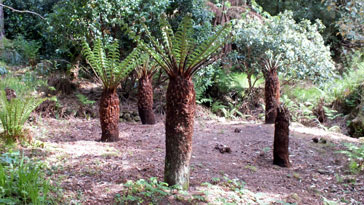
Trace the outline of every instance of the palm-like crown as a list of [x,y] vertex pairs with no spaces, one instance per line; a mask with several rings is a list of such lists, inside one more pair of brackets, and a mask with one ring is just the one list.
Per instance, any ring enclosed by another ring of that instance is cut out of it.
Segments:
[[157,72],[158,68],[158,64],[152,59],[151,59],[149,55],[145,54],[141,56],[141,60],[142,62],[136,69],[137,76],[138,78],[147,77],[151,77]]
[[156,40],[146,28],[146,34],[150,41],[151,45],[150,45],[139,39],[138,40],[139,46],[149,54],[170,77],[177,76],[191,77],[196,71],[204,65],[210,64],[217,59],[216,56],[218,50],[222,45],[226,43],[225,41],[231,30],[231,24],[226,24],[213,35],[211,36],[199,45],[196,45],[196,41],[192,38],[193,32],[193,22],[190,16],[185,16],[179,26],[176,32],[174,34],[169,23],[165,16],[162,16],[160,23],[160,27],[163,37],[162,44]]
[[94,43],[93,51],[90,47],[87,42],[83,41],[83,53],[95,74],[97,78],[101,81],[104,87],[108,89],[116,88],[123,79],[128,76],[130,72],[134,69],[141,63],[141,59],[138,57],[142,54],[139,48],[135,48],[124,60],[120,61],[119,46],[116,40],[107,47],[107,54],[101,39],[96,39]]

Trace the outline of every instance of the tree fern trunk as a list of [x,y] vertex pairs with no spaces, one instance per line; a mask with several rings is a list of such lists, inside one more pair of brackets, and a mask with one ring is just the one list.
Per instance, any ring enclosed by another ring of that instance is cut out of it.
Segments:
[[116,89],[105,89],[104,88],[100,101],[99,109],[100,117],[100,121],[102,130],[102,134],[101,141],[104,142],[114,142],[119,140],[119,131],[118,126],[120,109],[119,104],[119,99],[117,94]]
[[290,161],[289,160],[289,117],[288,110],[282,107],[283,108],[277,108],[277,116],[275,124],[274,141],[273,155],[274,159],[273,160],[273,164],[284,167],[290,167],[291,165]]
[[186,79],[180,77],[170,78],[169,85],[167,91],[166,126],[166,151],[165,168],[164,179],[170,186],[175,185],[179,185],[184,189],[188,189],[189,185],[190,163],[192,148],[192,139],[194,122],[195,104],[195,94],[193,82],[190,78]]
[[142,124],[155,124],[155,118],[153,110],[153,90],[152,83],[151,79],[147,76],[143,76],[143,77],[139,79],[138,94],[138,110],[140,118],[142,122]]
[[280,92],[280,85],[278,75],[276,70],[274,69],[267,71],[265,75],[265,106],[266,104],[265,111],[265,123],[270,124],[276,123],[275,122],[277,115],[277,105],[279,104]]

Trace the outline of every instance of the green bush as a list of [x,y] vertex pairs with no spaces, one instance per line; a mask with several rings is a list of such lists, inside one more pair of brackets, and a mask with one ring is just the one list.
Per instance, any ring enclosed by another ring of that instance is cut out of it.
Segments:
[[339,153],[345,154],[348,158],[350,163],[349,164],[349,168],[352,173],[357,174],[361,171],[363,171],[364,169],[364,145],[358,146],[349,143],[345,144],[345,145],[347,149],[348,150],[339,151]]
[[5,38],[4,37],[0,43],[1,44],[0,49],[0,59],[6,63],[9,64],[14,65],[18,65],[22,63],[23,61],[23,59],[21,55],[17,51],[13,42],[14,41]]
[[41,44],[37,41],[33,40],[29,40],[29,41],[23,38],[25,37],[21,36],[17,36],[17,37],[14,41],[14,46],[17,52],[21,54],[23,58],[29,62],[29,61],[33,60],[35,61],[38,57],[38,53],[41,46]]
[[355,107],[356,105],[360,104],[361,92],[360,86],[364,83],[364,62],[361,62],[354,65],[354,67],[350,69],[348,73],[345,74],[331,83],[329,83],[324,87],[328,97],[328,101],[336,101],[344,106],[346,106],[350,109]]
[[5,153],[0,156],[0,204],[48,204],[48,194],[50,189],[50,185],[48,181],[44,179],[40,166],[30,161],[28,157],[20,156],[19,152],[15,152],[13,153]]

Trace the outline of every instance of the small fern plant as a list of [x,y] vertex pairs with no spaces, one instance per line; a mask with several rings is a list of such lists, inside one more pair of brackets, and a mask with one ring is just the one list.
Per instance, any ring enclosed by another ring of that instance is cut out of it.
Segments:
[[119,131],[118,127],[120,106],[119,108],[119,98],[116,89],[122,80],[128,76],[130,72],[136,68],[141,62],[141,57],[140,59],[141,52],[139,48],[135,48],[124,60],[120,61],[119,46],[117,41],[115,41],[110,45],[103,45],[101,39],[96,39],[94,42],[94,46],[92,50],[86,41],[83,42],[83,54],[91,67],[97,78],[103,84],[103,92],[100,101],[99,108],[100,120],[102,131],[101,141],[106,142],[113,142],[119,140]]
[[43,98],[36,98],[31,96],[14,98],[8,100],[5,92],[1,90],[0,93],[0,119],[2,126],[4,130],[0,135],[0,136],[5,142],[10,143],[21,140],[25,138],[30,137],[25,135],[24,130],[24,125],[29,117],[33,110],[37,108],[44,100]]

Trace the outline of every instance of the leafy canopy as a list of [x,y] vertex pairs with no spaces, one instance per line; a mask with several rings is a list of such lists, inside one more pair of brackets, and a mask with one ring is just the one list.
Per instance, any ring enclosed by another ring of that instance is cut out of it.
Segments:
[[255,69],[261,72],[266,64],[262,63],[264,59],[268,59],[272,57],[280,56],[281,70],[281,74],[287,79],[307,79],[319,83],[329,78],[333,75],[334,68],[334,63],[331,57],[329,47],[324,45],[324,41],[319,31],[325,27],[317,20],[315,24],[311,24],[309,20],[304,20],[298,23],[294,20],[292,12],[285,12],[275,16],[264,13],[265,17],[259,18],[255,16],[251,16],[247,15],[236,23],[234,36],[236,36],[235,42],[237,46],[240,57],[250,67],[246,69]]
[[193,22],[190,16],[185,16],[179,26],[176,32],[174,33],[165,15],[160,19],[160,28],[162,35],[161,42],[153,37],[146,27],[145,28],[147,37],[150,41],[150,45],[146,43],[139,38],[138,41],[140,47],[148,53],[170,77],[181,76],[188,78],[190,77],[204,65],[210,64],[217,59],[216,53],[222,45],[226,43],[225,41],[231,30],[230,24],[226,24],[215,33],[198,45],[197,45],[196,40],[192,37],[194,32],[193,26]]
[[[153,26],[158,25],[156,20],[160,14],[164,12],[170,3],[169,0],[150,1],[148,0],[91,0],[61,0],[54,6],[53,11],[47,17],[48,23],[46,35],[52,40],[52,45],[58,46],[56,52],[63,55],[67,54],[71,55],[78,52],[79,46],[82,39],[86,38],[89,43],[93,39],[99,38],[108,39],[110,43],[114,39],[120,40],[121,46],[126,51],[126,55],[132,48],[131,43],[125,40],[126,36],[124,32],[120,32],[121,23],[119,22],[122,20],[128,24],[135,31],[139,25],[132,22],[136,19],[145,18],[147,24]],[[74,52],[72,48],[76,48],[76,52]]]
[[[120,61],[119,46],[118,42],[116,41],[109,45],[104,46],[100,38],[94,41],[94,46],[93,51],[90,47],[86,41],[83,41],[83,50],[82,52],[95,74],[98,79],[103,85],[105,89],[115,89],[124,78],[128,76],[129,73],[139,65],[141,60],[139,57],[141,54],[140,48],[136,48],[122,61]],[[103,48],[107,46],[107,49]]]

